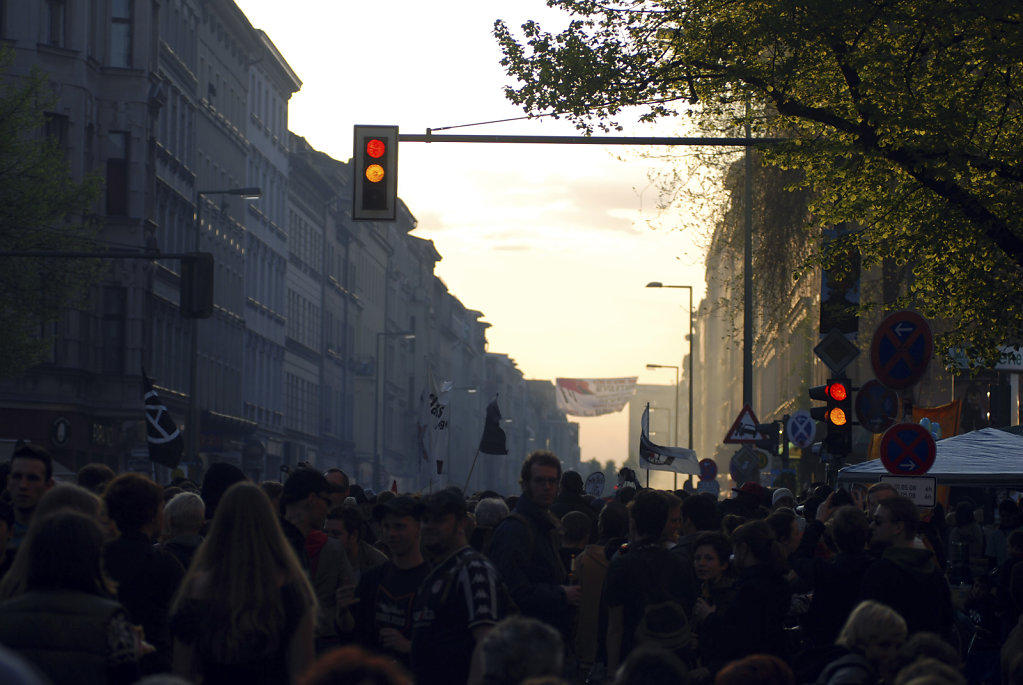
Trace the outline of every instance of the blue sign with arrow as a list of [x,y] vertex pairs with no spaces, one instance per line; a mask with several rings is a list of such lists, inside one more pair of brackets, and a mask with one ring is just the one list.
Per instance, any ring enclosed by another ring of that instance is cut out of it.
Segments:
[[916,383],[924,374],[933,352],[933,336],[927,321],[914,311],[903,310],[892,314],[885,318],[877,328],[871,346],[871,361],[876,378],[887,387],[897,390],[904,389]]
[[880,456],[882,463],[890,473],[898,475],[923,475],[932,467],[936,456],[936,444],[929,430],[918,424],[902,423],[892,427],[883,435],[880,447]]

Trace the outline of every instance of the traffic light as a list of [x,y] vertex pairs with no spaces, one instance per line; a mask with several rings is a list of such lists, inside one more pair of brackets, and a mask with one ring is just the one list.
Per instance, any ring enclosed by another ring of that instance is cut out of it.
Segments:
[[187,318],[208,318],[212,316],[214,309],[214,259],[212,253],[200,252],[193,252],[182,258],[179,288],[179,306],[182,317]]
[[369,126],[355,125],[354,130],[353,155],[353,220],[395,220],[397,202],[398,126]]
[[774,422],[763,424],[756,424],[755,427],[757,434],[765,436],[764,439],[756,440],[755,443],[756,447],[767,450],[772,455],[777,456],[783,435],[783,424],[779,420]]
[[1001,427],[1010,425],[1011,409],[1011,392],[1009,384],[991,384],[988,390],[988,424],[992,427]]
[[810,398],[827,404],[823,407],[811,408],[811,415],[814,419],[823,421],[826,427],[825,448],[832,454],[847,454],[851,453],[852,403],[852,389],[848,379],[829,379],[826,385],[813,387],[809,391]]

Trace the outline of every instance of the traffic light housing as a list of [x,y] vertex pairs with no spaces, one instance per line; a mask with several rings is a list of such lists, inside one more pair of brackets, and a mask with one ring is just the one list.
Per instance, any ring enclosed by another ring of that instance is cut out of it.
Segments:
[[354,130],[353,153],[353,220],[393,221],[396,217],[397,196],[398,126],[371,126],[355,125]]
[[181,263],[179,290],[179,308],[183,318],[210,318],[214,311],[214,259],[212,253],[202,252],[193,252],[182,258]]
[[782,438],[783,438],[783,424],[779,420],[774,422],[763,424],[756,424],[755,427],[757,434],[765,436],[764,439],[756,440],[754,446],[767,450],[771,455],[778,456]]
[[851,433],[853,417],[851,384],[846,378],[828,379],[826,385],[813,387],[808,391],[811,399],[825,402],[825,407],[815,407],[810,410],[812,418],[824,422],[826,430],[824,446],[829,453],[846,455],[851,452]]

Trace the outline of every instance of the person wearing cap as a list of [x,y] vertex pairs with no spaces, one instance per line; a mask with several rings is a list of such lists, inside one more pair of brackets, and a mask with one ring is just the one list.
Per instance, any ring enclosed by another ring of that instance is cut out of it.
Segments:
[[747,520],[760,519],[766,518],[768,511],[766,506],[769,501],[766,488],[754,481],[747,481],[737,488],[732,488],[735,495],[732,499],[725,500],[719,503],[719,513],[722,518],[729,514],[735,514]]
[[407,669],[410,665],[412,626],[412,612],[418,588],[429,570],[420,550],[420,534],[424,505],[408,495],[400,495],[374,507],[373,516],[380,523],[384,540],[393,554],[390,560],[363,573],[355,595],[356,601],[349,608],[345,621],[358,642],[373,651],[388,655],[398,661]]
[[468,519],[464,497],[460,490],[450,487],[426,497],[421,532],[422,543],[428,555],[437,561],[419,588],[414,602],[411,653],[411,667],[416,685],[450,685],[482,682],[482,640],[509,611],[510,597],[497,571],[488,559],[468,545],[466,532]]
[[578,606],[581,596],[580,586],[568,584],[567,572],[559,556],[560,542],[560,522],[549,510],[558,493],[558,486],[561,475],[561,462],[553,452],[539,449],[530,454],[523,464],[520,476],[522,494],[510,515],[502,520],[494,532],[488,554],[507,585],[514,601],[524,615],[542,620],[557,628],[567,644],[571,644],[571,625],[573,621],[573,608]]
[[780,508],[785,508],[795,510],[795,499],[791,489],[780,487],[773,491],[772,496],[772,509],[776,510]]
[[328,495],[330,486],[325,476],[312,468],[300,467],[293,470],[285,481],[280,500],[281,512],[280,525],[313,586],[319,605],[316,630],[316,651],[321,652],[340,644],[338,625],[342,611],[341,607],[347,604],[355,590],[354,571],[340,542],[330,538],[322,531],[330,502]]

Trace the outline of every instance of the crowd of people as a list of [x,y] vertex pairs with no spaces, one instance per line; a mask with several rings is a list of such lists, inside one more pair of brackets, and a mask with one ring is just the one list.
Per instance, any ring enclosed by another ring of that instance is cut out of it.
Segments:
[[531,453],[521,465],[521,492],[508,496],[489,491],[468,495],[453,487],[427,493],[368,492],[339,470],[298,466],[281,482],[254,483],[230,463],[212,464],[199,484],[181,477],[163,486],[138,473],[117,474],[100,463],[82,467],[75,483],[55,483],[50,455],[31,444],[19,446],[0,474],[5,484],[0,505],[0,683],[66,683],[379,685],[542,685],[622,684],[905,685],[1023,685],[1023,518],[1017,501],[1001,501],[996,525],[982,526],[972,501],[956,502],[953,513],[920,509],[885,483],[848,491],[817,483],[799,494],[745,482],[726,501],[684,490],[672,492],[623,485],[607,498],[584,494],[583,479],[547,450]]

